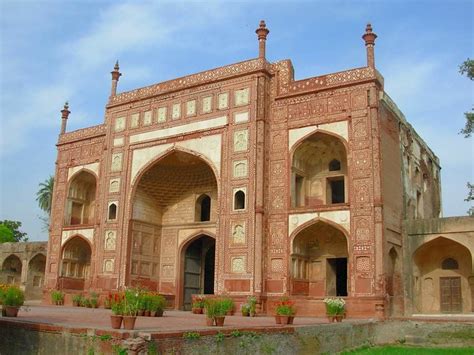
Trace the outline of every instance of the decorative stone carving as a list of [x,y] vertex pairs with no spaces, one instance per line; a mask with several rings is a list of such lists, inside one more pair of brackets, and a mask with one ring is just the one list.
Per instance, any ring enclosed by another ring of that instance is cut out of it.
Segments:
[[249,120],[249,112],[247,111],[245,112],[239,112],[234,114],[234,122],[235,124],[248,122]]
[[173,104],[172,109],[172,119],[179,119],[181,116],[181,104],[179,103],[175,103],[177,104]]
[[148,111],[144,112],[143,120],[143,124],[144,126],[151,125],[152,123],[152,111]]
[[247,177],[248,171],[247,165],[247,161],[246,159],[244,160],[233,161],[233,177],[236,178]]
[[245,230],[245,223],[243,220],[242,222],[238,222],[233,225],[232,232],[232,243],[235,244],[245,244],[246,239]]
[[158,123],[165,122],[166,120],[167,111],[167,107],[159,107],[157,111],[157,121]]
[[202,100],[202,113],[210,113],[212,110],[212,96],[207,96],[209,97],[204,97]]
[[103,263],[103,272],[106,273],[112,273],[114,270],[114,259],[105,259]]
[[242,151],[246,151],[248,147],[248,130],[242,130],[234,132],[234,151],[237,152]]
[[227,109],[228,107],[228,93],[222,93],[218,95],[218,109],[220,110]]
[[188,116],[192,116],[196,114],[196,100],[186,101],[186,115]]
[[369,272],[371,268],[370,265],[370,257],[366,256],[360,256],[356,258],[356,270],[359,272]]
[[130,127],[133,128],[137,128],[139,125],[139,113],[135,113],[131,115],[130,122]]
[[275,258],[271,259],[271,266],[270,268],[272,272],[274,272],[279,273],[283,271],[283,259],[281,258]]
[[232,257],[231,262],[231,271],[234,273],[245,273],[245,257],[243,256],[239,256],[235,257]]
[[234,93],[235,97],[234,98],[235,106],[239,106],[246,105],[249,103],[249,88],[244,88],[246,89],[236,90]]
[[163,265],[162,268],[162,277],[168,279],[173,278],[174,276],[174,266],[172,265]]
[[116,172],[121,171],[122,167],[122,158],[123,154],[121,153],[116,153],[112,154],[111,170],[112,172]]
[[113,142],[113,146],[115,147],[119,147],[124,145],[124,137],[116,137],[118,138],[114,138]]
[[115,250],[116,248],[116,231],[107,230],[105,234],[104,249],[107,250]]
[[109,193],[114,193],[119,192],[120,188],[120,178],[111,178],[109,182]]
[[114,128],[115,132],[119,132],[124,130],[125,129],[125,125],[126,119],[125,117],[117,117],[115,120],[115,124]]

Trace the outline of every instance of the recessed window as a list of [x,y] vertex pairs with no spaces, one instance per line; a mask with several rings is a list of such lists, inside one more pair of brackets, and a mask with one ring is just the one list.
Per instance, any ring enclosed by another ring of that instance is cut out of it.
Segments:
[[208,195],[204,194],[203,193],[196,201],[196,213],[195,215],[196,221],[210,221],[211,205],[211,199]]
[[331,204],[344,203],[345,201],[345,195],[344,178],[342,177],[343,178],[333,179],[328,179],[329,196],[331,203],[330,201]]
[[329,164],[329,171],[337,171],[341,170],[341,164],[339,160],[335,159],[333,159]]
[[455,259],[451,258],[446,258],[448,259],[443,260],[442,265],[442,269],[445,270],[455,270],[459,269],[458,263]]
[[234,210],[241,210],[245,209],[245,193],[242,191],[240,190],[236,192],[234,196]]
[[115,220],[117,217],[117,205],[115,203],[111,203],[109,206],[108,211],[108,219],[111,220]]

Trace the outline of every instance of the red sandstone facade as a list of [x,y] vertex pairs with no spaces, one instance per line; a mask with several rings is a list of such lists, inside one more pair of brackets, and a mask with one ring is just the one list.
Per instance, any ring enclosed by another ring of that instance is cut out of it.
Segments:
[[57,287],[72,293],[92,290],[103,292],[140,284],[165,294],[176,308],[188,308],[191,293],[227,294],[242,302],[248,295],[257,295],[263,311],[272,312],[274,301],[284,294],[296,299],[299,314],[324,315],[324,297],[337,295],[347,298],[348,317],[384,316],[404,313],[402,273],[402,219],[438,217],[440,209],[439,161],[419,138],[383,90],[383,78],[375,68],[374,51],[375,36],[369,24],[363,37],[367,52],[367,67],[295,81],[290,60],[269,63],[265,58],[265,43],[268,32],[263,21],[257,31],[260,46],[258,58],[123,93],[116,93],[120,73],[118,63],[112,73],[112,89],[103,124],[67,133],[68,106],[62,112],[63,122],[59,139],[46,274],[46,292]]

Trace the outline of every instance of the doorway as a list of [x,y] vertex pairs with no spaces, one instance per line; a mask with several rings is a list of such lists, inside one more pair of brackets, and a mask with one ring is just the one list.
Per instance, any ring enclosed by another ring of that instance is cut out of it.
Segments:
[[347,296],[347,258],[332,258],[327,260],[327,295],[334,295],[339,297],[343,296]]
[[442,313],[462,313],[461,285],[461,277],[440,277],[440,309]]
[[192,294],[214,294],[214,288],[215,254],[215,240],[208,236],[202,236],[190,243],[184,253],[183,297],[183,310],[191,310],[192,306]]

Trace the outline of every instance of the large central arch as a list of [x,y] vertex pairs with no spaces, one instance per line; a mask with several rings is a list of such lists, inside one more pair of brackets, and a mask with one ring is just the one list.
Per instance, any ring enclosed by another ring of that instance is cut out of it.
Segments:
[[[178,249],[184,236],[199,230],[204,227],[208,230],[215,230],[217,218],[218,184],[215,173],[210,164],[201,157],[190,152],[179,150],[173,150],[149,165],[142,171],[135,182],[131,199],[132,208],[129,229],[131,236],[129,255],[130,264],[129,277],[131,284],[139,284],[168,295],[173,298],[180,295],[182,286],[180,280],[182,276],[179,271],[180,255]],[[183,303],[182,296],[175,300],[175,306]]]

